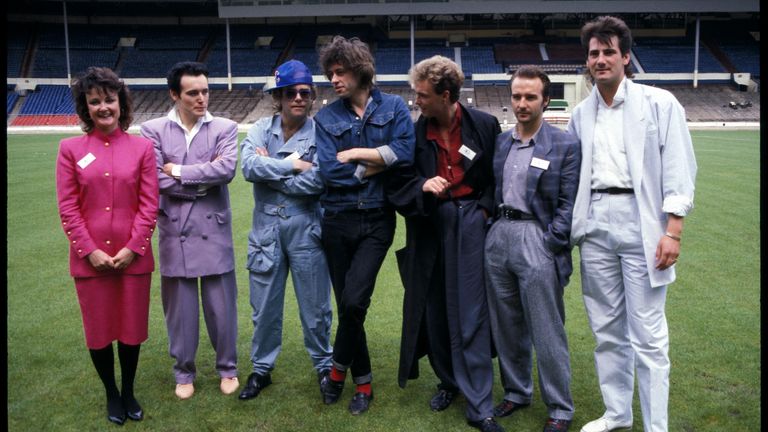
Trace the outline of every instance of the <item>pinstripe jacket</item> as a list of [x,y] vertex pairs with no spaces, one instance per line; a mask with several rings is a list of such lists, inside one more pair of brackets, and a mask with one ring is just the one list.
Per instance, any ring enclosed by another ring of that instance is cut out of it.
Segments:
[[[544,243],[553,252],[560,286],[566,286],[573,269],[571,253],[570,236],[573,207],[580,175],[581,151],[578,139],[572,135],[562,131],[544,121],[537,135],[533,151],[533,157],[549,162],[546,170],[532,165],[528,169],[526,189],[526,199],[530,209],[544,232]],[[502,202],[503,168],[512,144],[512,129],[497,137],[493,166],[496,181],[495,196],[496,209]]]

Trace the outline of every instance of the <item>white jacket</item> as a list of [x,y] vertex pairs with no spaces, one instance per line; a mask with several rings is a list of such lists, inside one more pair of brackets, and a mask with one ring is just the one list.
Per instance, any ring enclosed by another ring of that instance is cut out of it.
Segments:
[[[672,283],[675,279],[674,265],[662,271],[655,268],[655,255],[657,246],[666,229],[668,213],[685,216],[693,209],[694,185],[697,168],[690,134],[687,127],[684,109],[672,94],[665,90],[635,83],[625,78],[621,85],[626,85],[626,96],[623,115],[624,129],[623,134],[631,180],[639,208],[640,226],[644,250],[651,286],[656,287]],[[598,105],[598,91],[596,85],[589,96],[575,107],[567,129],[581,140],[582,158],[580,181],[574,205],[571,240],[574,245],[580,245],[585,235],[590,204],[594,130]]]

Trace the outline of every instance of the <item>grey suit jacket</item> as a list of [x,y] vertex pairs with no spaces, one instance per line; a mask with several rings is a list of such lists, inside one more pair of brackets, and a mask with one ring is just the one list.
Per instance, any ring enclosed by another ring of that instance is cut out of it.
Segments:
[[[526,200],[530,209],[544,232],[544,242],[547,248],[553,252],[560,285],[566,286],[573,269],[571,253],[570,236],[573,206],[578,182],[581,153],[578,141],[575,137],[552,126],[545,121],[538,132],[533,151],[533,157],[547,162],[548,168],[544,169],[534,166],[529,166],[526,181]],[[503,203],[503,169],[512,144],[512,129],[496,137],[496,147],[493,166],[496,181],[495,200],[496,205]]]

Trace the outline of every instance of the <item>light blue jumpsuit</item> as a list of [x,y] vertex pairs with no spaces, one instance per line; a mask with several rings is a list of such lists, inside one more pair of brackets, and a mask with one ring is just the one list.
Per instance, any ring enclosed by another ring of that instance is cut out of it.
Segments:
[[[321,244],[321,212],[318,199],[325,187],[318,173],[315,145],[315,128],[313,119],[308,118],[302,128],[284,144],[280,114],[260,119],[252,126],[242,144],[241,154],[243,174],[246,180],[253,183],[254,210],[247,255],[254,333],[252,341],[251,358],[254,372],[262,376],[273,369],[281,348],[284,301],[287,276],[290,267],[304,335],[304,343],[317,372],[331,368],[331,354],[330,335],[332,316],[330,297],[331,286],[327,263]],[[291,159],[297,157],[314,163],[313,169],[298,174],[294,173]],[[258,147],[267,148],[270,157],[260,156],[254,151]]]

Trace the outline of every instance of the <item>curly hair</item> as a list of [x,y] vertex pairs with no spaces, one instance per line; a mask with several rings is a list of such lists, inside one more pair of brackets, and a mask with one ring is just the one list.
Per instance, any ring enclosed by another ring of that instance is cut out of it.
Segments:
[[82,123],[81,127],[84,132],[88,133],[94,129],[94,123],[90,116],[86,99],[89,91],[95,88],[100,89],[106,93],[108,89],[117,93],[120,109],[120,116],[118,120],[120,128],[124,131],[128,129],[133,120],[132,111],[132,98],[127,86],[124,83],[111,69],[104,67],[89,67],[80,75],[73,80],[71,88],[77,114]]
[[344,69],[352,71],[357,78],[359,86],[364,89],[372,87],[374,82],[375,72],[375,62],[368,46],[358,38],[354,37],[347,39],[343,36],[337,35],[326,45],[320,50],[318,62],[322,69],[326,77],[330,80],[331,76],[331,66],[338,64],[342,65]]
[[[589,49],[589,44],[592,38],[596,38],[600,42],[610,46],[612,36],[617,36],[619,44],[619,49],[622,56],[629,55],[633,43],[631,32],[629,28],[621,18],[610,16],[600,16],[589,22],[584,25],[581,30],[581,44],[588,57]],[[624,68],[624,72],[627,78],[633,78],[631,61]]]
[[437,55],[421,61],[412,67],[409,72],[409,80],[411,84],[417,81],[427,81],[431,83],[436,94],[442,94],[445,90],[449,91],[451,102],[456,102],[459,98],[461,88],[464,82],[465,77],[459,66],[455,62],[444,56]]

